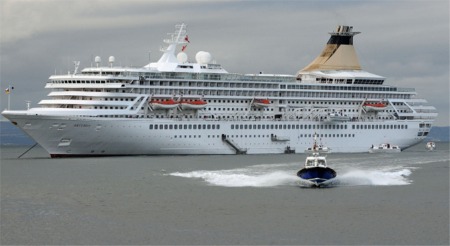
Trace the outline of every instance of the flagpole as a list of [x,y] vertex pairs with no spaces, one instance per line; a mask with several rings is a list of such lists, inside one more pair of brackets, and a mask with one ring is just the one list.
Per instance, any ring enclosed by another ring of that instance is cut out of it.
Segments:
[[8,110],[10,110],[10,100],[11,88],[9,84],[8,86],[9,91],[8,96]]

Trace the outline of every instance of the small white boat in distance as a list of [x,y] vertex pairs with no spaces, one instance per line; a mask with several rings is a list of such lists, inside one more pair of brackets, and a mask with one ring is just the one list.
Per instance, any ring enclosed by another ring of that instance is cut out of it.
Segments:
[[369,149],[369,153],[396,153],[401,152],[401,148],[397,145],[395,145],[387,143],[384,143],[377,146],[371,145],[373,146]]
[[305,151],[305,153],[315,153],[313,152],[322,153],[327,153],[331,152],[331,148],[328,147],[321,144],[317,144],[317,135],[315,132],[314,137],[314,142],[312,147],[308,147]]
[[312,147],[307,148],[305,151],[305,153],[311,153],[315,152],[322,153],[327,153],[331,152],[331,149],[326,146],[321,145],[317,145],[317,146],[310,148]]
[[436,146],[435,143],[436,142],[429,141],[431,142],[427,142],[426,147],[429,151],[434,151]]

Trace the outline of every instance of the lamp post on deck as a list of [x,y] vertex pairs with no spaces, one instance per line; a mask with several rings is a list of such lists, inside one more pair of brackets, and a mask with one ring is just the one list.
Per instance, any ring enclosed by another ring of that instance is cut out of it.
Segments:
[[14,88],[15,87],[11,87],[9,84],[6,90],[5,88],[5,91],[8,96],[8,99],[7,110],[10,110],[10,105],[11,93]]

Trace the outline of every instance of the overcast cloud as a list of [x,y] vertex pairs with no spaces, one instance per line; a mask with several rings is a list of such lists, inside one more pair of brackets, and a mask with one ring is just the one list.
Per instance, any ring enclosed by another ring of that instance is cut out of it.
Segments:
[[[101,56],[105,65],[109,55],[115,55],[117,65],[144,66],[149,62],[149,51],[152,62],[158,60],[160,55],[159,49],[167,33],[173,31],[175,23],[187,23],[190,42],[186,52],[193,61],[196,53],[202,50],[211,52],[215,60],[230,72],[245,73],[257,73],[262,70],[267,73],[294,74],[315,58],[322,50],[329,37],[328,32],[333,31],[337,25],[353,25],[355,31],[363,32],[354,38],[354,43],[364,70],[387,77],[386,84],[404,87],[415,87],[421,98],[427,99],[430,105],[437,107],[440,115],[436,123],[441,126],[449,124],[449,4],[448,0],[406,1],[229,1],[201,1],[89,0],[1,0],[0,80],[2,91],[10,84],[15,87],[11,97],[11,109],[25,109],[25,100],[30,100],[34,106],[49,93],[43,88],[49,76],[55,73],[65,73],[73,69],[72,60],[81,61],[81,68],[90,65],[94,56]],[[1,109],[7,108],[7,97],[2,92]]]

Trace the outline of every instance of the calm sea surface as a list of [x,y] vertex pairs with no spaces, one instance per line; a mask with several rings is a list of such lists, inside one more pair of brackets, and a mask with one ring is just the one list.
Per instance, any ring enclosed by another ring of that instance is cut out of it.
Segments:
[[37,147],[17,159],[28,147],[1,146],[1,244],[44,244],[93,244],[97,245],[126,244],[191,244],[257,244],[296,245],[327,244],[428,245],[449,245],[449,144],[437,142],[437,151],[427,152],[423,143],[401,153],[391,154],[328,154],[329,166],[337,171],[339,177],[333,187],[321,189],[303,188],[299,186],[296,172],[303,164],[306,155],[179,156],[50,159],[44,150]]

